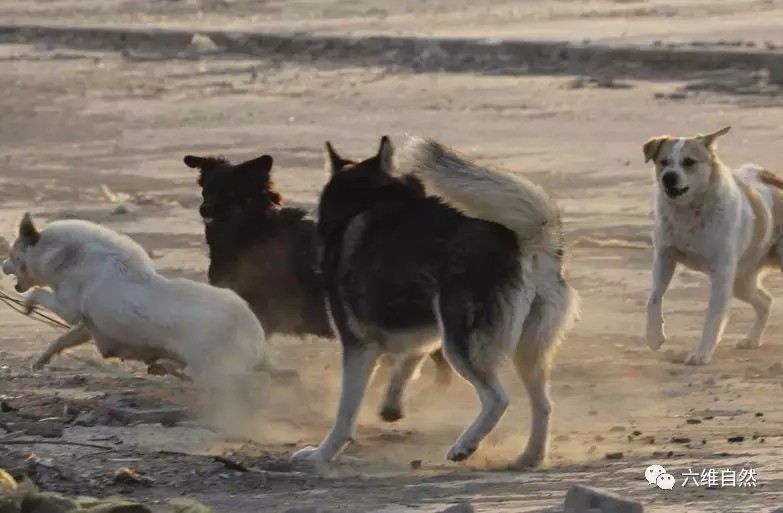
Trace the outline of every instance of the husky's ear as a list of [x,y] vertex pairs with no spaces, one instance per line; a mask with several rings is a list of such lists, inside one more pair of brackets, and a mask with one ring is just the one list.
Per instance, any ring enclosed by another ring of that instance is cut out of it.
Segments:
[[379,167],[382,172],[391,175],[394,170],[394,148],[389,137],[384,135],[381,139],[377,157],[379,161]]
[[698,137],[708,149],[716,149],[716,142],[717,138],[725,134],[730,131],[731,126],[726,126],[718,130],[708,134],[700,134]]
[[334,149],[330,142],[328,140],[325,144],[325,169],[329,175],[339,172],[342,168],[351,163],[351,161],[342,158]]
[[35,245],[40,239],[40,233],[35,226],[29,212],[26,212],[21,219],[19,227],[19,236],[29,245]]
[[186,155],[183,160],[186,166],[193,169],[198,168],[202,168],[206,160],[205,158],[191,155]]
[[273,158],[268,155],[261,155],[263,156],[244,162],[237,167],[243,171],[255,173],[260,173],[269,176],[273,165]]
[[643,146],[643,152],[645,160],[645,163],[655,158],[660,150],[662,144],[671,138],[667,135],[662,136],[652,137],[647,140]]

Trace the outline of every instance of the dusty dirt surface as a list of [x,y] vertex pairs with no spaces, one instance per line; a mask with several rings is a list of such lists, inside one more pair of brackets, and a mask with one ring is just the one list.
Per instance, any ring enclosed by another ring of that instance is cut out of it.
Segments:
[[[406,419],[386,425],[377,417],[378,389],[366,399],[356,443],[329,468],[292,468],[286,461],[295,448],[320,441],[333,419],[340,374],[338,342],[331,340],[274,338],[270,341],[284,363],[301,369],[305,390],[259,389],[255,421],[235,426],[232,435],[207,430],[195,415],[154,424],[112,412],[178,405],[191,411],[195,392],[174,379],[145,376],[140,366],[100,361],[93,348],[83,347],[59,358],[43,372],[32,372],[29,364],[58,331],[0,307],[0,420],[6,425],[49,418],[66,424],[62,437],[0,437],[0,465],[29,471],[45,489],[97,496],[122,494],[154,504],[183,494],[211,505],[219,512],[285,511],[298,506],[349,512],[438,511],[450,504],[469,500],[478,511],[559,511],[567,488],[579,482],[603,488],[643,501],[647,512],[764,512],[783,505],[783,405],[780,401],[783,371],[783,322],[773,314],[763,348],[739,351],[733,345],[750,326],[751,308],[736,304],[724,341],[710,366],[694,369],[678,363],[699,336],[706,300],[705,279],[692,272],[680,272],[664,304],[670,341],[658,354],[647,349],[642,338],[645,301],[650,279],[651,171],[642,161],[641,145],[648,136],[663,133],[687,134],[732,125],[734,130],[721,141],[721,154],[730,165],[752,160],[783,171],[780,148],[783,104],[780,87],[765,83],[764,73],[727,70],[690,74],[658,73],[650,81],[624,76],[609,65],[589,76],[487,72],[411,73],[404,68],[326,60],[245,58],[195,49],[179,59],[150,47],[143,53],[66,48],[44,40],[0,44],[0,234],[11,239],[20,214],[29,208],[40,221],[72,216],[95,220],[131,235],[152,252],[162,273],[204,280],[207,262],[195,175],[180,161],[186,153],[220,153],[237,160],[269,152],[276,160],[275,180],[288,201],[313,207],[323,182],[322,143],[328,139],[350,156],[368,156],[384,133],[399,141],[405,132],[439,138],[479,160],[523,172],[551,190],[561,204],[570,251],[569,273],[583,300],[582,320],[559,351],[553,378],[554,415],[551,460],[546,468],[525,473],[498,470],[522,450],[530,417],[525,393],[510,371],[503,374],[513,406],[477,454],[466,464],[445,463],[445,452],[478,409],[470,386],[456,381],[447,391],[433,388],[431,363],[411,388]],[[314,12],[354,13],[360,28],[375,2],[263,2],[251,8],[251,2],[3,2],[2,20],[110,24],[153,21],[198,24],[255,23],[244,11],[282,25],[326,26],[329,16],[313,16]],[[756,487],[681,486],[688,472],[756,470]],[[709,3],[732,22],[742,20],[753,4],[769,11],[753,18],[762,25],[780,17],[780,2]],[[461,9],[447,9],[445,2],[427,2],[428,18],[415,13],[425,2],[409,2],[407,17],[438,31],[433,19],[451,20]],[[642,472],[652,463],[662,464],[679,481],[671,492],[647,485]],[[579,2],[580,12],[630,9],[637,4],[626,2]],[[556,1],[545,9],[532,2],[516,2],[515,9],[557,14],[577,4]],[[116,470],[129,465],[152,481],[116,482]],[[492,2],[476,19],[485,24],[507,3]],[[655,18],[656,30],[678,30],[670,18]],[[694,1],[689,29],[703,30]],[[767,281],[777,295],[783,282],[775,273]],[[214,455],[225,456],[251,470],[216,461]],[[88,443],[99,447],[62,445],[58,442]]]
[[496,38],[521,38],[618,43],[648,43],[663,42],[702,46],[709,45],[762,47],[769,44],[783,46],[783,3],[779,0],[558,0],[545,2],[534,0],[407,0],[403,3],[379,0],[66,0],[29,2],[24,0],[5,0],[2,8],[3,18],[13,23],[90,25],[123,25],[208,28],[340,34],[398,34],[403,35]]

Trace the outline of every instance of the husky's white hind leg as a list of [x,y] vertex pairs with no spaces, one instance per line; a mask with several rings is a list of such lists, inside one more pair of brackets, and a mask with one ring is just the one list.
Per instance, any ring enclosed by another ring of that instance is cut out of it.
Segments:
[[549,384],[551,364],[557,344],[576,316],[576,293],[562,280],[559,285],[536,296],[525,321],[523,332],[513,356],[514,365],[529,394],[531,405],[531,428],[526,448],[516,462],[517,467],[522,468],[538,466],[547,459],[551,413],[553,405],[549,393]]
[[454,461],[463,461],[475,452],[483,439],[492,431],[507,410],[509,400],[497,377],[497,371],[508,347],[513,346],[513,341],[518,340],[529,304],[522,292],[518,291],[510,302],[501,306],[496,324],[480,330],[472,329],[473,320],[470,310],[458,299],[456,304],[444,304],[448,301],[446,293],[436,313],[441,325],[444,352],[455,371],[473,385],[480,400],[481,408],[477,417],[465,430],[448,452],[447,459]]

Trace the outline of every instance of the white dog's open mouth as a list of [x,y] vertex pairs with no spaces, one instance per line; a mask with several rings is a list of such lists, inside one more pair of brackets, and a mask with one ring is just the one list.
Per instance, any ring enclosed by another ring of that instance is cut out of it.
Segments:
[[667,196],[673,199],[681,196],[688,192],[689,188],[688,186],[678,188],[663,188]]

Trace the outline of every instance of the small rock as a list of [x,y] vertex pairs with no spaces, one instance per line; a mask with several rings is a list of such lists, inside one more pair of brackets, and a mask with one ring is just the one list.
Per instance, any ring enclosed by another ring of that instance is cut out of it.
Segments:
[[210,37],[206,35],[195,33],[191,39],[190,48],[197,52],[215,52],[218,48],[214,41]]
[[689,424],[700,424],[703,422],[699,419],[691,418],[690,419],[686,419],[686,423]]
[[564,434],[560,435],[557,435],[554,439],[555,442],[565,442],[570,441],[570,437],[568,435]]
[[605,439],[606,438],[601,435],[595,435],[594,440],[598,442],[604,441]]
[[622,432],[626,430],[627,429],[623,426],[612,426],[609,431],[612,432]]
[[615,460],[622,459],[624,455],[623,454],[622,452],[613,452],[609,453],[605,453],[605,458],[608,460]]
[[417,470],[421,469],[422,465],[422,460],[418,459],[410,461],[410,465],[413,470]]
[[128,213],[129,211],[128,207],[124,205],[119,205],[113,209],[111,213],[111,215],[123,215]]
[[148,486],[152,484],[153,480],[146,476],[141,475],[136,471],[128,467],[122,467],[115,472],[113,480],[115,484],[120,484],[141,485]]
[[759,412],[755,413],[755,416],[758,417],[763,417],[764,415],[764,413],[762,412]]
[[730,443],[739,443],[744,441],[745,437],[740,435],[738,436],[734,436],[728,437],[727,441]]
[[672,437],[670,441],[673,443],[684,444],[690,443],[691,439],[687,437],[679,436],[674,436],[676,437]]
[[587,451],[588,454],[592,454],[596,452],[597,451],[597,447],[594,445],[592,446],[590,446]]
[[473,513],[475,510],[472,504],[468,502],[464,502],[462,503],[456,504],[439,511],[438,513]]
[[565,513],[581,513],[589,511],[596,511],[600,513],[643,513],[643,508],[642,504],[634,500],[621,497],[618,495],[607,491],[582,485],[577,485],[570,488],[566,494],[565,503]]

